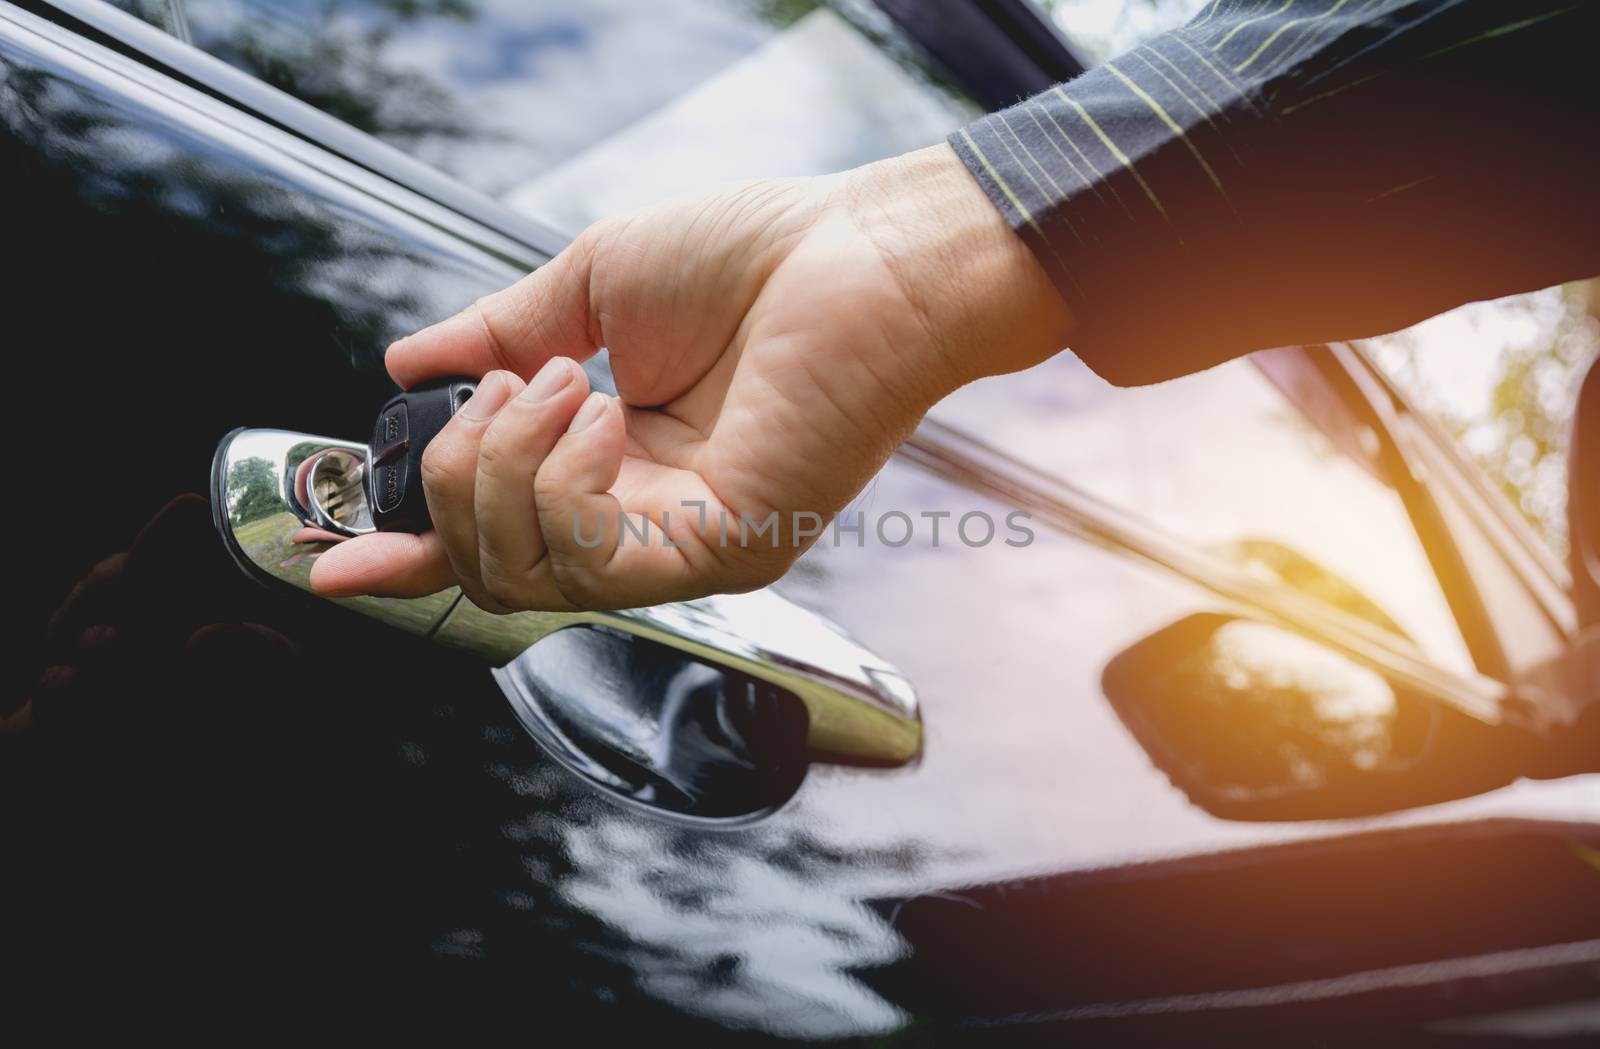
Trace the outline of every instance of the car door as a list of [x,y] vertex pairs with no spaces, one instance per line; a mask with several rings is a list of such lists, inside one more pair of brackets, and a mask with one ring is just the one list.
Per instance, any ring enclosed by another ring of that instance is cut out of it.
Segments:
[[[213,447],[237,425],[360,438],[389,390],[381,347],[545,261],[522,227],[400,184],[68,24],[0,8],[7,207],[26,432],[49,435],[33,465],[18,585],[35,633],[12,657],[26,729],[7,736],[7,797],[23,799],[16,924],[34,979],[73,969],[225,987],[262,962],[321,977],[418,965],[514,977],[520,1007],[605,1032],[822,1040],[918,1030],[977,1041],[1069,1022],[1135,1038],[1161,1023],[1218,1023],[1260,1008],[1402,1025],[1592,992],[1595,781],[1526,783],[1374,818],[1234,820],[1210,812],[1149,756],[1107,695],[1107,668],[1146,639],[1198,615],[1303,623],[1317,637],[1363,629],[1313,610],[1283,573],[1309,559],[1381,612],[1352,615],[1385,635],[1363,649],[1367,673],[1420,676],[1463,705],[1497,693],[1477,676],[1398,497],[1334,454],[1247,363],[1139,394],[1110,391],[1067,357],[1032,376],[979,384],[950,401],[856,503],[867,534],[819,544],[777,590],[898,667],[916,689],[924,732],[919,760],[892,767],[813,761],[772,806],[730,818],[687,819],[580,774],[535,741],[482,660],[240,572],[217,537],[207,494]],[[1029,540],[969,542],[968,514],[1003,523],[1019,512]],[[1358,532],[1393,540],[1382,564],[1366,564]],[[282,550],[280,565],[316,556],[316,543]]]

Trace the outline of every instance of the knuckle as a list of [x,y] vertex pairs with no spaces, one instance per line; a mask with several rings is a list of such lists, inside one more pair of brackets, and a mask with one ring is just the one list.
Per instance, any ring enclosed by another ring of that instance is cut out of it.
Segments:
[[542,511],[561,512],[566,508],[564,493],[570,490],[563,464],[563,457],[558,446],[539,467],[533,476],[533,489],[537,504]]
[[519,609],[506,605],[485,590],[475,588],[469,589],[462,587],[468,600],[482,610],[496,616],[502,616],[511,614]]
[[578,249],[580,255],[590,255],[603,249],[615,236],[626,222],[619,216],[608,216],[591,223],[576,239],[573,246]]
[[478,298],[467,310],[475,319],[480,330],[484,347],[495,369],[516,373],[516,356],[511,350],[510,334],[506,329],[518,304],[517,285],[513,285],[509,288]]
[[606,589],[600,576],[588,566],[554,559],[551,566],[551,576],[561,596],[578,610],[593,610],[606,607]]
[[515,463],[516,458],[515,439],[504,424],[504,413],[501,413],[485,432],[480,442],[478,453],[478,467],[481,473],[497,476],[503,473]]
[[460,474],[460,457],[452,446],[448,433],[442,433],[424,448],[421,463],[420,472],[425,489],[439,491],[454,486]]
[[489,599],[500,607],[501,612],[521,610],[528,606],[520,580],[510,578],[495,567],[484,565],[482,571],[482,583],[484,592]]

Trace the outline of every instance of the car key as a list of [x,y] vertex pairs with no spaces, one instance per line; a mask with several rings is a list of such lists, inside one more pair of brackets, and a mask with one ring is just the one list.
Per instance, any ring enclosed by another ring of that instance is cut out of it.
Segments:
[[372,429],[366,475],[367,499],[375,527],[381,531],[424,532],[432,527],[421,478],[422,455],[427,445],[474,393],[477,380],[465,377],[449,377],[430,381],[395,395],[383,406]]

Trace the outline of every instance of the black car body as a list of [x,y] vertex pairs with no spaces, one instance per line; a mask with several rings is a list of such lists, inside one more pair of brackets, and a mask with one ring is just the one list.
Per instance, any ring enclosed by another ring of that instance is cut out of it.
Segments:
[[[216,442],[241,424],[359,438],[392,388],[380,365],[385,344],[542,264],[561,239],[453,182],[283,99],[101,4],[0,4],[0,141],[13,397],[12,503],[23,624],[12,673],[32,726],[6,743],[5,796],[20,845],[6,858],[9,986],[75,981],[233,991],[262,968],[312,982],[405,969],[493,979],[542,1024],[710,1041],[868,1039],[1231,1042],[1300,1024],[1325,1040],[1408,1043],[1579,1031],[1600,986],[1600,785],[1576,736],[1583,682],[1564,650],[1580,628],[1560,570],[1354,347],[1289,348],[1146,391],[1111,391],[1071,359],[966,389],[941,407],[863,496],[868,510],[1031,515],[1032,543],[820,544],[777,589],[900,667],[919,693],[922,754],[900,767],[816,762],[771,810],[740,819],[684,819],[588,783],[531,739],[482,661],[240,572],[216,534],[207,497]],[[1237,629],[1294,636],[1261,678],[1207,700],[1230,732],[1301,751],[1277,769],[1229,767],[1230,744],[1163,721],[1160,704],[1213,687],[1219,671],[1182,660]],[[1251,704],[1264,679],[1304,694],[1295,653],[1392,697],[1379,730],[1426,710],[1404,755],[1341,713],[1339,739]],[[1060,75],[1061,53],[1005,24],[1010,4],[937,4],[896,46],[935,45],[956,9],[999,41],[1035,40],[1031,78]],[[992,69],[1020,60],[975,34],[966,57],[996,48]],[[1341,751],[1336,775],[1317,771],[1317,746]],[[1531,700],[1506,681],[1545,681]]]

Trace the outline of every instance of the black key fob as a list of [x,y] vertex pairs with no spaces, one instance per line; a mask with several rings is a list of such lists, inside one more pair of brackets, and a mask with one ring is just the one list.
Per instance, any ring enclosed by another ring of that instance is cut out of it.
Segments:
[[374,525],[381,531],[425,532],[432,527],[421,480],[421,466],[424,449],[475,391],[476,379],[454,377],[434,380],[393,396],[381,409],[371,435],[366,479],[367,495]]

